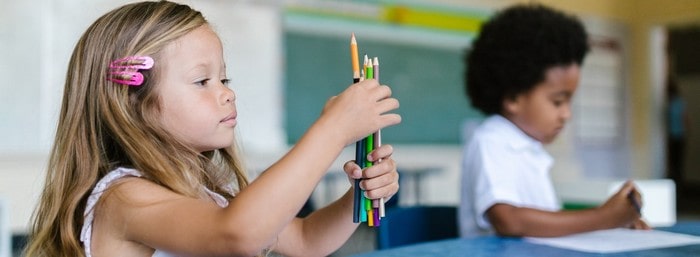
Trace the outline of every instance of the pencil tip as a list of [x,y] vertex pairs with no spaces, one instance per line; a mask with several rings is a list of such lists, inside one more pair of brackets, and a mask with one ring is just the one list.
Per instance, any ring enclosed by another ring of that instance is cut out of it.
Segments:
[[379,64],[378,59],[378,57],[374,57],[373,59],[373,63],[376,65],[378,65]]

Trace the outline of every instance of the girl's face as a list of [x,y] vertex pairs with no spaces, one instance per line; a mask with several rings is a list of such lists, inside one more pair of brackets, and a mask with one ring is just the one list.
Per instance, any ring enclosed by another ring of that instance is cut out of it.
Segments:
[[504,101],[506,111],[505,116],[528,135],[533,138],[545,144],[551,143],[560,132],[571,115],[571,99],[578,86],[580,74],[580,69],[578,65],[574,64],[567,66],[558,66],[551,68],[546,71],[544,81],[535,86],[532,90],[519,95],[514,99],[508,99]]
[[228,80],[226,74],[222,46],[218,36],[206,25],[196,29],[166,46],[161,55],[160,62],[160,75],[155,90],[160,99],[161,107],[161,113],[160,120],[165,129],[191,147],[201,152],[224,148],[232,145],[237,114],[234,102],[235,98],[234,92],[227,87]]

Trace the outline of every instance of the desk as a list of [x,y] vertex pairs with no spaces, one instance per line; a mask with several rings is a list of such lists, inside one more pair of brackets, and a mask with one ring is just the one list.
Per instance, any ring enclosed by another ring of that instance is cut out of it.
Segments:
[[[503,238],[495,236],[484,236],[471,238],[451,239],[424,243],[408,246],[356,255],[353,257],[432,257],[436,256],[447,257],[454,256],[487,257],[523,257],[540,256],[555,257],[559,256],[576,257],[666,257],[700,256],[700,245],[694,245],[638,251],[614,253],[610,254],[588,253],[558,248],[530,243],[520,238]],[[696,235],[700,235],[700,221],[694,222],[680,222],[671,227],[659,228],[659,230]]]

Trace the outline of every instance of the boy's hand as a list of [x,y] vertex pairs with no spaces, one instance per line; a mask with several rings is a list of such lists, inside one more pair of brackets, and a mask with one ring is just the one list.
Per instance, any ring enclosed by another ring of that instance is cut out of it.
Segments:
[[640,219],[641,215],[637,207],[641,208],[643,206],[642,201],[642,197],[636,189],[632,181],[627,181],[621,188],[621,189],[607,200],[600,208],[608,215],[610,221],[616,223],[613,225],[620,227],[628,226],[638,228],[648,228],[648,225]]
[[651,228],[643,219],[639,218],[640,219],[637,219],[627,226],[627,227],[631,229],[642,230],[650,230]]

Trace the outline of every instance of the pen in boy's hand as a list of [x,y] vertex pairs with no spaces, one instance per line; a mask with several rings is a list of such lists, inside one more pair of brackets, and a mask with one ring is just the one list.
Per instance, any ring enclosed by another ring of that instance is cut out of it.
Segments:
[[639,202],[635,196],[635,190],[632,191],[631,190],[627,196],[627,197],[635,208],[639,215],[640,214],[641,216],[641,206]]

